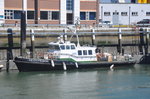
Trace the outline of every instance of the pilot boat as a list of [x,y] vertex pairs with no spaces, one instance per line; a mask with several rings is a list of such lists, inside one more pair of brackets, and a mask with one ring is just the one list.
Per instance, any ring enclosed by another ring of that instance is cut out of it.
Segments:
[[52,42],[48,43],[49,48],[47,52],[43,53],[42,54],[39,59],[35,58],[31,58],[17,57],[14,59],[14,61],[20,72],[35,71],[43,71],[60,70],[65,70],[78,69],[97,68],[103,68],[101,67],[108,68],[112,68],[122,66],[132,66],[136,63],[135,62],[131,55],[123,55],[125,56],[119,55],[113,55],[109,53],[105,53],[95,46],[87,46],[89,45],[84,46],[80,46],[78,37],[77,35],[77,39],[78,43],[76,44],[69,41],[64,41],[62,37],[59,37],[57,42]]

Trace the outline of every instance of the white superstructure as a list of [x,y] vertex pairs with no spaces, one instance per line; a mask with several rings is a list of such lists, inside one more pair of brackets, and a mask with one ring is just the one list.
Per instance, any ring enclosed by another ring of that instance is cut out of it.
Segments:
[[78,62],[79,61],[97,61],[96,54],[95,49],[96,51],[96,47],[86,46],[76,46],[75,44],[68,41],[65,42],[61,40],[57,42],[51,42],[47,45],[49,45],[49,49],[48,52],[50,56],[50,57],[54,57],[60,59],[71,59]]

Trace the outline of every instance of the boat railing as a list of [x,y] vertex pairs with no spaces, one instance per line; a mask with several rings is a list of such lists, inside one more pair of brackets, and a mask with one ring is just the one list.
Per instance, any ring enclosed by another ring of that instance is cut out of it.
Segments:
[[38,58],[43,59],[56,59],[65,58],[80,59],[90,59],[88,60],[92,59],[90,60],[94,59],[98,61],[132,61],[133,60],[131,56],[129,55],[121,56],[123,55],[113,55],[107,56],[103,57],[105,56],[101,57],[97,57],[96,53],[95,55],[79,55],[73,54],[63,53],[59,53],[45,52],[40,52],[38,53],[37,54]]
[[96,58],[96,55],[91,55],[93,56],[89,55],[79,56],[74,54],[60,53],[53,53],[47,52],[45,53],[44,54],[44,58],[47,59],[57,59],[61,57],[62,56],[70,58]]

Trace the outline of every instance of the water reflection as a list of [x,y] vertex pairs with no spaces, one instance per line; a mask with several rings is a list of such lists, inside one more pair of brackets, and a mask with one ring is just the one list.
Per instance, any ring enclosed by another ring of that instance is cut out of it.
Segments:
[[62,71],[40,72],[29,72],[21,73],[17,71],[12,71],[9,73],[4,72],[0,72],[0,99],[18,99],[22,98],[27,99],[32,99],[36,98],[41,99],[82,99],[117,99],[134,98],[138,98],[140,97],[145,98],[150,95],[150,66],[144,65],[135,65],[134,67],[130,67],[114,68],[113,70],[104,68],[100,69],[91,69],[93,70],[87,69],[82,70]]

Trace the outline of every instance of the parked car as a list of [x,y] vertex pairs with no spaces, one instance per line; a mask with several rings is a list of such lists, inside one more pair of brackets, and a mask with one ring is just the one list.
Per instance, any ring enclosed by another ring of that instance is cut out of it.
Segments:
[[150,19],[144,19],[138,22],[137,23],[138,26],[142,27],[146,27],[150,26]]
[[102,24],[112,24],[111,21],[102,21]]
[[98,24],[102,26],[100,27],[109,27],[113,24],[112,23],[111,21],[102,21]]
[[150,19],[144,19],[138,22],[136,23],[139,24],[150,24]]

